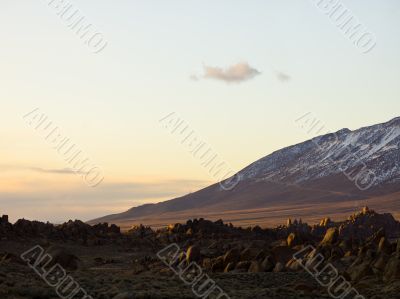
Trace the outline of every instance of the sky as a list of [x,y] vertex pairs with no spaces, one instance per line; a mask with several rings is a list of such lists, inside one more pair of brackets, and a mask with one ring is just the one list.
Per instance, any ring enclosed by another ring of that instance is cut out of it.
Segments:
[[[96,217],[119,212],[144,203],[163,201],[195,191],[217,181],[182,143],[180,138],[159,121],[172,112],[186,123],[193,132],[236,171],[276,150],[313,138],[294,121],[306,113],[312,113],[333,132],[345,127],[352,129],[387,121],[400,115],[400,58],[400,2],[393,0],[380,1],[360,0],[340,2],[377,44],[366,54],[350,40],[318,1],[254,0],[186,1],[125,1],[63,1],[95,31],[91,46],[71,28],[71,23],[60,16],[62,7],[59,0],[17,1],[3,0],[0,5],[0,83],[0,137],[0,213],[8,214],[12,221],[21,218],[58,222],[73,219],[89,220]],[[88,186],[86,178],[74,169],[48,139],[25,116],[36,109],[43,115],[102,171],[103,179],[95,186]]]

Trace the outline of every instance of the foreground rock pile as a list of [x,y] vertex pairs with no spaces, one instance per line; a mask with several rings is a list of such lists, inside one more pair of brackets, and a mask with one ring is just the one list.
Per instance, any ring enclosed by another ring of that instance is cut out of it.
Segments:
[[[41,243],[46,245],[49,253],[55,256],[62,265],[75,276],[89,282],[86,287],[99,298],[196,298],[174,273],[157,258],[156,253],[175,242],[182,250],[174,263],[182,266],[195,262],[221,285],[231,298],[329,298],[326,288],[320,286],[314,278],[304,270],[304,265],[316,266],[317,257],[332,265],[347,282],[366,298],[399,298],[400,284],[400,223],[389,214],[379,214],[366,207],[361,211],[352,215],[346,221],[335,222],[328,218],[322,219],[319,224],[309,225],[301,220],[287,220],[286,224],[272,229],[234,227],[220,220],[215,222],[202,219],[189,220],[183,224],[172,224],[165,228],[156,230],[140,225],[122,233],[117,226],[105,224],[90,226],[80,221],[70,221],[61,225],[24,220],[20,220],[13,224],[9,223],[7,217],[0,218],[0,253],[5,261],[0,268],[8,264],[17,267],[24,267],[18,259],[18,249],[5,251],[1,247],[11,243],[23,250],[27,243]],[[309,248],[300,261],[295,258],[295,254]],[[133,283],[121,285],[113,280],[119,278]],[[159,281],[167,277],[172,283],[160,286]],[[0,273],[0,298],[7,298],[2,292],[2,277]],[[30,298],[25,296],[8,298]],[[152,282],[147,281],[148,277],[152,277]],[[113,275],[113,268],[118,271]],[[50,293],[46,298],[52,298]]]

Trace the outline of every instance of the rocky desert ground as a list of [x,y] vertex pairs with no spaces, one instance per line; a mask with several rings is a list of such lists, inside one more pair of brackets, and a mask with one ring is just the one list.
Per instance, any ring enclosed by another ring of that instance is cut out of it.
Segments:
[[396,221],[391,214],[379,214],[366,207],[361,211],[349,216],[346,221],[336,222],[328,218],[323,218],[319,224],[311,225],[304,223],[299,219],[288,219],[286,224],[268,229],[257,227],[242,228],[218,221],[213,222],[203,219],[193,219],[181,224],[172,224],[167,227],[155,230],[140,225],[123,232],[117,226],[104,223],[92,226],[77,220],[58,225],[20,219],[12,225],[5,215],[0,220],[0,299],[98,298],[103,299],[154,298],[332,298],[400,298],[400,222]]

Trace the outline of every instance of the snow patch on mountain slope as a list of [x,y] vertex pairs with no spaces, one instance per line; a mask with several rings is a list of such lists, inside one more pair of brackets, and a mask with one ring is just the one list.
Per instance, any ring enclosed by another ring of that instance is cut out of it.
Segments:
[[243,179],[261,179],[295,183],[299,183],[340,173],[344,169],[348,169],[366,167],[376,175],[375,185],[382,183],[397,181],[400,176],[400,156],[399,152],[400,140],[400,117],[385,123],[363,128],[353,131],[343,129],[337,132],[316,137],[310,140],[275,152],[255,162],[240,172]]

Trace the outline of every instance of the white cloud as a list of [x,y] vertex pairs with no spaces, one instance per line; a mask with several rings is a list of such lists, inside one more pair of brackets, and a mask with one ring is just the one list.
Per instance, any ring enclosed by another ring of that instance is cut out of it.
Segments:
[[[204,74],[200,77],[207,79],[212,79],[224,81],[230,83],[240,83],[251,79],[262,73],[258,71],[258,70],[252,67],[246,62],[242,62],[230,66],[226,68],[216,67],[204,65],[203,68]],[[199,79],[199,76],[192,75],[191,78]]]
[[275,74],[279,81],[283,82],[287,82],[291,80],[291,77],[288,75],[284,73],[279,71],[275,71]]
[[37,167],[24,166],[20,165],[0,164],[0,171],[15,170],[27,170],[42,173],[64,174],[74,174],[78,173],[79,174],[83,174],[84,172],[75,171],[72,169],[68,168],[56,169],[52,169]]
[[190,74],[190,79],[194,81],[198,81],[199,79],[200,78],[196,75],[192,74],[191,76]]

